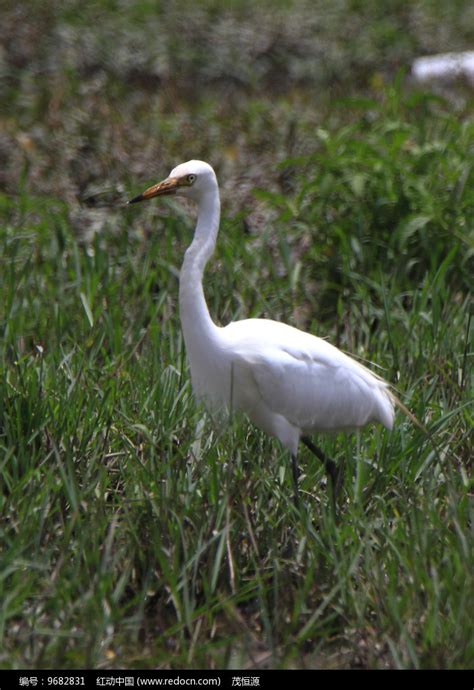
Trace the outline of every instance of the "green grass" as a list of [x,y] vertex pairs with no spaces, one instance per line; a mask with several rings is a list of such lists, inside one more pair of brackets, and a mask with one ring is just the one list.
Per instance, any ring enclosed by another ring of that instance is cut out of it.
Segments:
[[[64,70],[54,88],[45,80],[38,82],[38,99],[26,107],[29,81],[8,83],[13,95],[4,121],[10,136],[18,137],[0,198],[0,667],[126,667],[471,668],[474,663],[474,575],[471,358],[474,190],[474,123],[467,107],[456,110],[448,100],[408,89],[401,78],[361,98],[319,103],[315,113],[310,94],[298,94],[299,118],[285,97],[252,96],[215,108],[218,92],[184,108],[142,94],[140,103],[107,73],[103,95],[86,79],[81,98],[94,117],[79,109],[78,74]],[[238,417],[225,428],[216,427],[192,398],[177,310],[178,270],[194,224],[177,201],[126,208],[95,192],[93,184],[126,185],[130,196],[168,172],[161,158],[176,164],[186,157],[191,141],[194,154],[215,162],[222,185],[224,213],[217,251],[206,273],[206,293],[212,314],[219,323],[247,316],[275,317],[322,336],[358,357],[375,362],[409,408],[428,427],[428,437],[400,413],[391,433],[375,427],[353,436],[320,437],[317,442],[345,468],[337,522],[333,517],[323,469],[304,449],[301,453],[303,508],[294,508],[289,458],[283,449]],[[58,101],[39,98],[43,89]]]

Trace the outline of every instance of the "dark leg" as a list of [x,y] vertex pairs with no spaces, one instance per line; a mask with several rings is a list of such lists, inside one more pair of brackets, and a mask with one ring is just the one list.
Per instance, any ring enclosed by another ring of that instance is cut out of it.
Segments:
[[337,467],[333,460],[329,458],[312,442],[310,438],[306,436],[302,436],[301,440],[308,449],[324,464],[326,471],[331,478],[334,484],[337,479]]
[[334,461],[329,458],[312,442],[310,438],[302,435],[301,440],[304,444],[324,465],[326,471],[331,479],[332,487],[333,503],[335,508],[336,499],[340,486],[341,477],[342,473],[338,469]]

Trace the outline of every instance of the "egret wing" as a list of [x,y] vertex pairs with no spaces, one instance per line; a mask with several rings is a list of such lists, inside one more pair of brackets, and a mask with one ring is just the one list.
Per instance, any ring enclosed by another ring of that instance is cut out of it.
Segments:
[[331,351],[324,347],[322,352],[310,354],[306,351],[281,348],[267,348],[246,359],[260,395],[270,410],[283,416],[294,425],[305,431],[331,431],[358,428],[371,421],[380,421],[391,427],[392,405],[386,384],[338,350],[330,346]]

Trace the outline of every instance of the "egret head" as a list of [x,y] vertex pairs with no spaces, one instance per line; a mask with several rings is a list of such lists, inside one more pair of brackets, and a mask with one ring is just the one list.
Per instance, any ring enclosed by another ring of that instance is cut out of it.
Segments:
[[192,160],[181,164],[174,168],[166,179],[150,187],[143,192],[129,201],[130,204],[160,196],[169,195],[180,195],[198,201],[207,190],[217,188],[217,181],[213,168],[208,164],[202,161],[196,160]]

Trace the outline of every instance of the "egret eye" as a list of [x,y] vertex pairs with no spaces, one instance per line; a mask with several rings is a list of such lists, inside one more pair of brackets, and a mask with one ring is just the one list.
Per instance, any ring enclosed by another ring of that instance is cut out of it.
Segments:
[[194,174],[189,174],[187,177],[187,181],[189,185],[192,185],[195,181],[197,176]]

